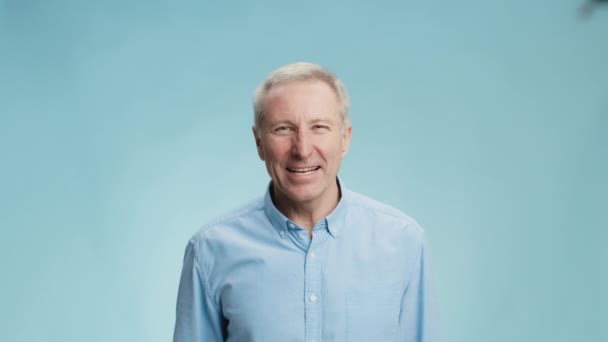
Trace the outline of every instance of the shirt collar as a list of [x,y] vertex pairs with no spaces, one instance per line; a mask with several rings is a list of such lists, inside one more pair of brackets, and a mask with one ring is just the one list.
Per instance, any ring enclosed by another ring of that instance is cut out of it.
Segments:
[[[350,198],[350,191],[344,187],[343,183],[338,177],[337,181],[341,193],[341,197],[337,205],[334,209],[324,220],[325,226],[328,232],[332,237],[337,238],[342,233],[339,221],[342,220],[346,213],[346,208]],[[268,186],[264,198],[264,211],[275,229],[281,238],[285,238],[287,229],[294,229],[297,227],[296,223],[292,221],[282,214],[276,207],[273,202],[270,193],[272,184],[272,180]]]

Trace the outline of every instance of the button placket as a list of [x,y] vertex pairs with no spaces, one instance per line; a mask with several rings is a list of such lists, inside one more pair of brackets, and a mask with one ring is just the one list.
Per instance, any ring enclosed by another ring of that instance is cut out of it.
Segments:
[[321,230],[315,230],[315,234],[309,247],[307,255],[305,259],[305,322],[306,340],[312,341],[320,339],[321,327],[321,321],[322,303],[323,299],[321,295],[322,286],[321,281],[321,264],[318,251],[321,245],[325,243],[328,236],[327,231]]

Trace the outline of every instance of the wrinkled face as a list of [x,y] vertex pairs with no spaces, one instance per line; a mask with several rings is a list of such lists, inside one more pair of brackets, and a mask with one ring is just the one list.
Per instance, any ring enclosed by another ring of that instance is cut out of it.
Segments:
[[339,108],[338,99],[332,88],[323,81],[314,80],[292,82],[271,88],[266,98],[264,116],[259,130],[254,132],[259,155],[265,163],[269,174],[273,182],[275,198],[288,201],[293,204],[322,203],[337,194],[336,178],[341,162],[348,150],[351,134],[351,126],[343,128]]

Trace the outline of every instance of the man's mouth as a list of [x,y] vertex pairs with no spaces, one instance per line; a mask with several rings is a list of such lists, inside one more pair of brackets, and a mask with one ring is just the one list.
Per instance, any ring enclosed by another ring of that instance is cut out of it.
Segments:
[[289,168],[291,167],[286,168],[288,171],[292,173],[303,174],[311,173],[320,169],[322,167],[318,166],[313,166],[315,167],[299,168]]

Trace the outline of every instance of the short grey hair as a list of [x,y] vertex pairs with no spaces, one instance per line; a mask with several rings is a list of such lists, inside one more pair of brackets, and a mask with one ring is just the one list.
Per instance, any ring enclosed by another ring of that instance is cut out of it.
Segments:
[[291,82],[309,80],[319,80],[324,82],[330,86],[334,91],[338,99],[340,113],[342,121],[342,128],[345,129],[350,125],[349,108],[349,97],[345,86],[341,80],[335,76],[332,72],[317,64],[301,62],[286,65],[279,68],[270,73],[262,83],[258,87],[255,92],[253,97],[254,119],[254,128],[257,132],[261,127],[265,110],[264,106],[267,95],[273,87]]

